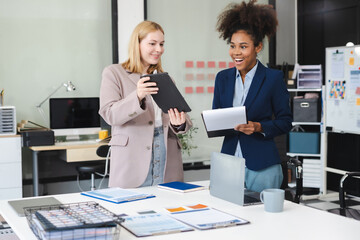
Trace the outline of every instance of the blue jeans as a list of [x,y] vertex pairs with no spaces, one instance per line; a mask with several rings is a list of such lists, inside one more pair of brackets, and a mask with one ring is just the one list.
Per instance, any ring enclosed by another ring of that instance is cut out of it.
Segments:
[[280,164],[277,164],[261,170],[259,171],[253,171],[247,168],[245,170],[245,184],[247,189],[257,192],[260,192],[265,189],[274,188],[280,188],[283,178],[282,169]]
[[166,158],[166,152],[164,140],[164,135],[163,128],[162,126],[154,129],[154,135],[152,149],[152,156],[149,168],[148,174],[144,182],[140,187],[151,186],[158,185],[159,183],[163,183],[165,164]]

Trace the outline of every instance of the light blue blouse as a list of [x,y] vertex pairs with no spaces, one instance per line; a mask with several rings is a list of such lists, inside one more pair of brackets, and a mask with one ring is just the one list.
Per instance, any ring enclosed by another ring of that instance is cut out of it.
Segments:
[[[255,66],[245,75],[245,80],[243,84],[240,74],[238,70],[236,70],[236,77],[234,94],[233,103],[233,107],[242,106],[243,106],[245,101],[255,74],[257,69],[258,63],[258,61]],[[235,153],[235,156],[240,157],[242,158],[243,156],[240,145],[240,141],[239,139]]]

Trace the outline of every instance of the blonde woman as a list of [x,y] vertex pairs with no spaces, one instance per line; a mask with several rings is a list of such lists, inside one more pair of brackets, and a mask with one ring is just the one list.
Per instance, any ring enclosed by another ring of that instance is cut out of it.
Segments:
[[161,57],[164,52],[164,31],[159,24],[149,21],[144,21],[137,25],[131,36],[129,46],[129,59],[123,63],[111,65],[105,68],[103,72],[100,93],[100,108],[99,113],[108,124],[112,126],[111,153],[109,187],[115,187],[130,188],[156,185],[160,183],[174,181],[183,181],[183,169],[181,153],[181,146],[177,134],[188,131],[192,124],[187,114],[171,108],[167,113],[163,113],[150,96],[157,93],[156,83],[146,81],[150,79],[141,75],[164,72],[161,65]]

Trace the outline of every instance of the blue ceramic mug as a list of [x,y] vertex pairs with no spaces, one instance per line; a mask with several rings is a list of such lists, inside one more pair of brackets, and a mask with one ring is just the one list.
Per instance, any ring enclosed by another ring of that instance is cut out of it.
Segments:
[[283,211],[283,207],[284,201],[285,191],[281,189],[264,189],[260,194],[260,200],[264,203],[264,207],[266,212],[272,212],[274,213]]

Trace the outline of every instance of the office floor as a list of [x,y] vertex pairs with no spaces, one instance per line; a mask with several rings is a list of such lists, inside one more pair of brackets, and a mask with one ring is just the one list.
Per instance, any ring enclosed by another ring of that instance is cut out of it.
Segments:
[[[303,200],[302,199],[301,204],[314,208],[326,211],[333,209],[340,208],[339,201],[339,197],[337,192],[334,192],[329,194],[329,196],[323,197],[319,199],[315,199]],[[348,208],[352,208],[355,209],[360,210],[360,198],[358,197],[347,197],[345,201]]]

